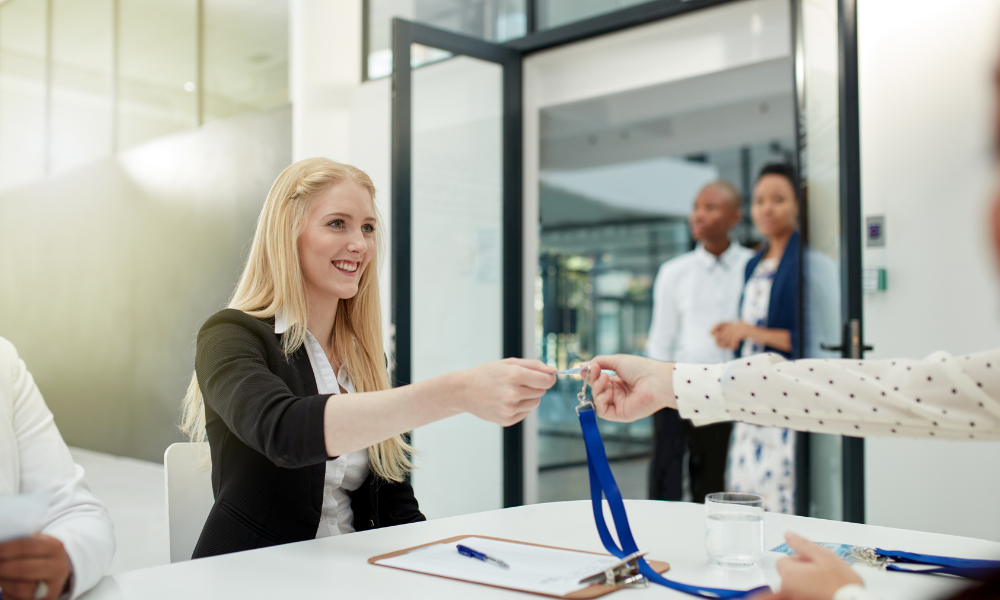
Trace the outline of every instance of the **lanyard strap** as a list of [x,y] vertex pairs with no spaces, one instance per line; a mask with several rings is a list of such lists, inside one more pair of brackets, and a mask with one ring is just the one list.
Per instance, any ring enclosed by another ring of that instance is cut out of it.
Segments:
[[[595,412],[592,407],[578,412],[586,448],[590,480],[591,498],[595,521],[601,541],[609,553],[620,559],[639,551],[631,531],[622,497],[610,468],[601,437],[597,426]],[[642,557],[638,559],[639,572],[652,582],[682,592],[703,598],[728,600],[742,598],[761,591],[771,591],[766,586],[744,591],[703,587],[678,583],[665,578],[650,567]],[[602,493],[608,501],[621,547],[616,543],[605,522],[603,511]]]
[[994,575],[1000,570],[1000,561],[996,560],[974,559],[969,559],[923,554],[901,551],[876,549],[876,553],[880,556],[893,559],[894,563],[925,565],[936,567],[928,569],[911,569],[891,563],[886,566],[887,570],[927,574],[941,574],[957,576],[977,580],[985,580]]

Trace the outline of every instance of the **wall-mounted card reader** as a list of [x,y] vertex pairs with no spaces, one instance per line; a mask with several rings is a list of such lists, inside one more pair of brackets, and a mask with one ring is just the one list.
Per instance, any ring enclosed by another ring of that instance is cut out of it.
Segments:
[[875,215],[866,217],[866,247],[885,247],[885,215]]
[[886,291],[886,269],[882,268],[864,268],[862,271],[862,289],[863,293],[874,293]]

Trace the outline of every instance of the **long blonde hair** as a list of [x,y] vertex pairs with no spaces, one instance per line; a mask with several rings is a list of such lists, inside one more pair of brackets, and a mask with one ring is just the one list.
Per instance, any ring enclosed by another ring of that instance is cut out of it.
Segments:
[[[282,310],[290,326],[282,337],[282,352],[289,357],[304,344],[308,312],[306,294],[297,248],[297,239],[303,230],[311,199],[333,185],[346,181],[352,182],[366,189],[371,196],[377,222],[382,220],[374,201],[376,190],[368,175],[355,167],[323,158],[310,158],[295,163],[283,171],[272,186],[260,215],[247,262],[228,307],[241,310],[254,317],[266,319]],[[352,298],[340,299],[333,328],[333,348],[358,393],[388,389],[391,385],[385,368],[378,280],[378,265],[384,249],[384,240],[378,222],[374,234],[375,254],[360,278],[358,293]],[[409,457],[413,449],[398,435],[367,448],[370,467],[377,476],[390,481],[402,481],[413,467]],[[193,442],[206,439],[204,401],[194,373],[183,402],[181,428]]]

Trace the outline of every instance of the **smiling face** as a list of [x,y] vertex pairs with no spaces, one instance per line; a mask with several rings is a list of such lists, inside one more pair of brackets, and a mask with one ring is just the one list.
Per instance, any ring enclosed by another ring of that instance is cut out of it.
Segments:
[[331,186],[312,199],[298,243],[298,252],[307,296],[311,302],[326,299],[334,301],[354,297],[358,292],[360,279],[375,252],[375,229],[377,225],[372,198],[364,187],[350,181],[344,181]]
[[751,216],[754,224],[763,235],[769,238],[785,236],[797,227],[798,208],[793,187],[785,176],[774,174],[767,174],[760,178],[755,188],[751,208]]

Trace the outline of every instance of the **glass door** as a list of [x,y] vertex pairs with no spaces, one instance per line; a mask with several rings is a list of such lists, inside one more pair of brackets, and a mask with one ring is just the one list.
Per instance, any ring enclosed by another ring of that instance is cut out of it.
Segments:
[[[532,54],[525,59],[525,215],[537,219],[537,234],[528,238],[535,274],[535,356],[562,369],[601,353],[642,353],[657,359],[705,363],[726,361],[734,355],[717,347],[709,332],[716,323],[737,318],[746,263],[721,265],[724,290],[687,289],[695,295],[682,298],[657,297],[655,281],[676,260],[689,261],[698,242],[688,225],[693,203],[707,187],[724,188],[727,199],[741,207],[744,220],[730,230],[730,244],[744,246],[743,257],[760,248],[764,238],[752,225],[748,209],[758,171],[767,164],[797,162],[792,5],[786,0],[756,2],[734,2],[681,14]],[[729,436],[725,425],[705,436],[681,423],[672,410],[632,424],[600,422],[613,470],[626,497],[697,501],[710,491],[722,491]],[[537,502],[588,498],[586,463],[573,408],[579,381],[562,381],[544,397],[537,415],[527,427],[535,458],[528,488]],[[675,327],[691,329],[706,352],[684,352],[675,337],[668,352],[653,352],[654,317],[674,300],[689,303],[697,295],[712,306],[670,311]],[[702,485],[718,485],[719,489],[703,490]]]
[[[790,167],[799,203],[800,262],[794,356],[810,358],[860,355],[860,285],[857,170],[841,166],[857,163],[857,89],[844,85],[844,11],[853,15],[853,3],[834,0],[764,0],[757,2],[731,2],[682,14],[664,1],[662,17],[560,44],[550,42],[527,56],[524,65],[525,174],[524,211],[538,227],[525,237],[525,271],[536,275],[526,320],[535,356],[560,367],[608,352],[646,353],[655,305],[654,282],[661,265],[697,247],[687,223],[693,200],[705,185],[721,179],[733,185],[744,202],[743,222],[732,230],[732,239],[756,251],[767,241],[749,217],[755,184],[763,166],[777,162]],[[545,397],[539,412],[526,422],[526,496],[530,502],[586,498],[586,469],[572,410],[576,382],[562,382]],[[796,494],[792,512],[831,519],[863,520],[861,440],[797,433],[793,465]],[[674,499],[695,499],[693,470],[705,467],[695,459],[696,449],[680,435],[658,433],[653,423],[604,424],[602,431],[624,494],[634,498],[650,497],[658,451],[674,455],[671,476],[683,481]],[[851,126],[844,116],[853,106],[855,137],[843,137]],[[715,449],[728,443],[725,432],[709,442]],[[529,51],[530,39],[519,46]]]
[[[398,386],[509,356],[520,356],[520,164],[514,157],[520,149],[520,56],[515,50],[396,18],[393,31],[392,170],[392,292],[394,380]],[[483,511],[521,504],[520,427],[501,428],[466,414],[417,429],[412,435],[417,465],[411,479],[425,515],[432,518]],[[469,472],[479,473],[476,486],[455,486],[456,477]]]
[[[796,81],[799,157],[803,203],[802,230],[806,249],[802,263],[803,299],[803,355],[808,358],[861,358],[865,347],[861,339],[860,251],[861,247],[856,42],[854,36],[854,3],[835,0],[794,0]],[[805,477],[810,489],[808,504],[802,512],[814,517],[864,522],[863,471],[864,439],[808,433],[807,455],[800,457],[800,464],[809,466]]]

